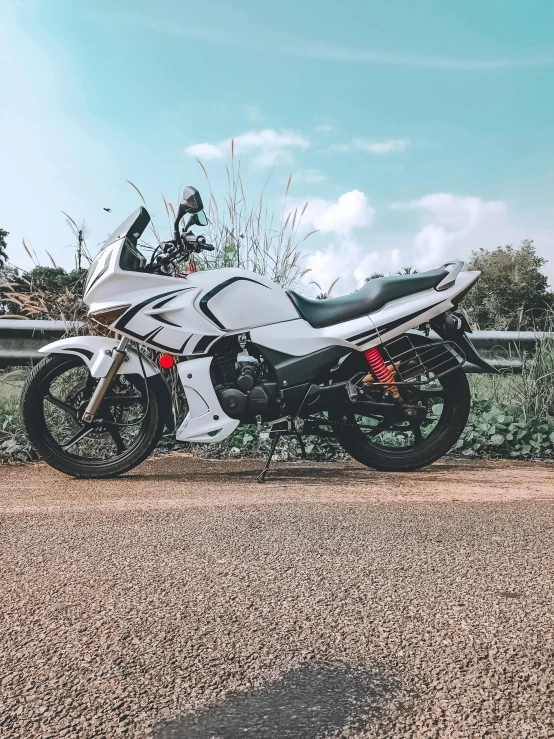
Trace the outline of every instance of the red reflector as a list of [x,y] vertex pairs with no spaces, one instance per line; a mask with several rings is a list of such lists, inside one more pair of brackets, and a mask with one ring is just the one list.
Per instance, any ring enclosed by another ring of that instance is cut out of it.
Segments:
[[175,361],[173,357],[165,354],[160,356],[159,361],[160,366],[165,369],[169,369],[173,367],[175,363]]

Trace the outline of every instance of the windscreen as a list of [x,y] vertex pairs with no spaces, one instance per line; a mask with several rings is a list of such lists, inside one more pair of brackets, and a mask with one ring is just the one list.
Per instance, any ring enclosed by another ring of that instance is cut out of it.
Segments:
[[[138,248],[137,244],[138,240],[150,222],[150,217],[146,209],[141,206],[124,221],[106,240],[89,268],[84,291],[85,295],[101,275],[98,266],[102,255],[107,247],[120,239],[124,239],[119,258],[119,265],[121,269],[129,271],[142,271],[147,261]],[[104,273],[108,267],[108,262],[104,266]]]
[[103,245],[102,249],[115,241],[127,236],[130,241],[134,241],[135,245],[142,234],[150,222],[150,217],[146,209],[141,206],[124,221],[106,240]]

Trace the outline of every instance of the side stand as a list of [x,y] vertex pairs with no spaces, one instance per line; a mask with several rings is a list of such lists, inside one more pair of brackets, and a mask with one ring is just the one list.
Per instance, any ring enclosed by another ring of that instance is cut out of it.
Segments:
[[264,483],[267,473],[269,469],[274,452],[280,436],[280,432],[273,432],[270,448],[266,461],[264,468],[260,474],[257,478],[258,483]]
[[297,439],[299,443],[301,450],[301,455],[302,459],[306,459],[306,451],[304,441],[300,433],[297,434]]

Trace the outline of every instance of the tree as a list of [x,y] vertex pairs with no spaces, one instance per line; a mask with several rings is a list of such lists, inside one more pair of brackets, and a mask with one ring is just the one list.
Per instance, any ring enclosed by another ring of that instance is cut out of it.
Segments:
[[82,290],[87,271],[86,269],[76,269],[68,272],[62,267],[49,267],[38,265],[18,279],[18,286],[24,287],[26,284],[31,289],[58,296],[63,293],[68,289],[74,291]]
[[467,269],[481,271],[481,278],[464,299],[462,306],[468,313],[473,324],[482,330],[530,330],[534,328],[541,329],[544,325],[546,313],[553,305],[553,295],[548,289],[548,279],[541,271],[547,260],[537,256],[532,240],[523,240],[518,249],[510,245],[500,246],[493,250],[480,249],[473,252]]
[[0,228],[0,269],[4,268],[7,258],[7,246],[6,237],[8,236],[8,232]]

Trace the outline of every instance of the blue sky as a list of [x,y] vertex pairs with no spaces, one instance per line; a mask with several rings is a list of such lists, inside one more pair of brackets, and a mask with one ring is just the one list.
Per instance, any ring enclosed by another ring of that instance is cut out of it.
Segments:
[[293,172],[292,203],[310,201],[304,227],[320,229],[306,244],[305,264],[324,288],[338,275],[337,294],[354,289],[365,274],[412,265],[427,269],[455,256],[466,257],[472,249],[533,238],[540,253],[551,260],[546,270],[554,283],[554,4],[549,0],[528,1],[358,0],[337,4],[328,0],[269,3],[245,1],[189,3],[175,0],[141,1],[0,0],[0,226],[10,231],[9,248],[14,263],[30,266],[20,244],[24,236],[47,264],[46,249],[62,264],[71,266],[70,236],[61,209],[86,222],[91,250],[139,203],[126,178],[138,184],[162,230],[166,222],[161,192],[174,201],[182,184],[206,185],[194,157],[198,154],[209,170],[216,197],[223,192],[230,137],[236,138],[248,191],[256,194],[273,166],[268,199],[280,214],[285,180]]

